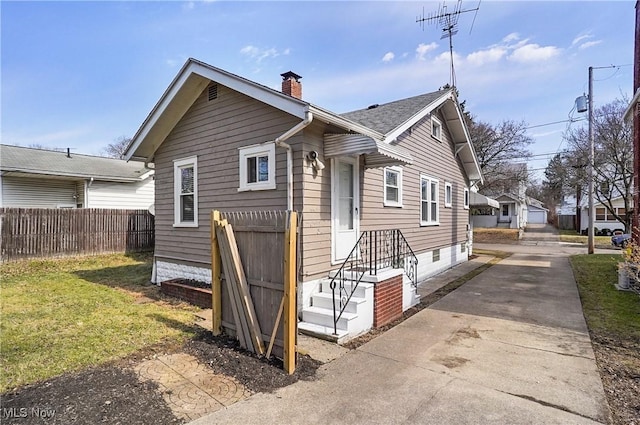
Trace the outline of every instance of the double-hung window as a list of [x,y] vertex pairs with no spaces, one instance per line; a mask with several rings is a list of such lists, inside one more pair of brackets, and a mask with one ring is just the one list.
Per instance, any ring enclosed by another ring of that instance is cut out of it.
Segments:
[[239,153],[239,164],[240,176],[239,191],[267,190],[276,188],[275,173],[275,143],[263,144],[240,148]]
[[402,207],[402,169],[399,167],[386,167],[384,170],[384,206]]
[[421,225],[439,225],[439,184],[438,180],[426,176],[420,175],[421,195],[420,211],[421,217]]
[[174,227],[198,227],[198,222],[197,166],[197,156],[191,157],[174,161]]

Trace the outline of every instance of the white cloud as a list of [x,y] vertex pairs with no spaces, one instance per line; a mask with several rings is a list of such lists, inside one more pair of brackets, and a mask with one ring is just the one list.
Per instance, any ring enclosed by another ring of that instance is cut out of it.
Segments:
[[278,51],[277,49],[273,48],[261,48],[251,45],[247,45],[240,50],[240,53],[254,60],[258,63],[262,62],[264,59],[273,58],[283,55],[289,55],[291,50],[287,48],[282,51]]
[[593,37],[589,34],[585,34],[583,35],[578,36],[572,41],[571,45],[572,47],[583,42],[583,41]]
[[595,41],[590,41],[583,43],[579,46],[579,49],[582,50],[589,48],[602,43],[602,40],[597,40]]
[[506,48],[496,46],[489,49],[477,51],[470,54],[466,58],[469,63],[476,66],[480,66],[485,64],[499,61],[503,57],[505,56],[507,52]]
[[508,43],[519,40],[520,38],[519,34],[515,32],[513,32],[504,37],[502,40],[504,43]]
[[395,57],[395,54],[392,52],[388,52],[383,56],[382,61],[384,62],[388,62],[392,61]]
[[431,43],[427,45],[427,44],[420,43],[416,49],[416,58],[420,60],[425,60],[426,58],[427,53],[434,50],[438,47],[438,44],[434,42]]
[[534,43],[530,43],[519,47],[514,50],[508,58],[510,60],[523,63],[543,61],[548,60],[559,55],[562,50],[554,46],[540,46]]

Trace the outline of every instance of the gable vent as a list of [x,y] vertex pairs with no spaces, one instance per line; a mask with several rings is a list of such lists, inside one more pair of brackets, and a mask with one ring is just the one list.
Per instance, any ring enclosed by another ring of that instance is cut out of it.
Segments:
[[213,84],[209,86],[208,91],[208,100],[211,101],[217,99],[218,95],[218,88],[217,84]]

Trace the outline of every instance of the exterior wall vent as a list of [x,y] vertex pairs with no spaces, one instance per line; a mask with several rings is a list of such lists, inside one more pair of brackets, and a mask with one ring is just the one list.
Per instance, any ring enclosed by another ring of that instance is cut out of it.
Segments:
[[217,99],[218,95],[218,88],[217,84],[213,84],[209,86],[208,91],[208,100],[211,101]]

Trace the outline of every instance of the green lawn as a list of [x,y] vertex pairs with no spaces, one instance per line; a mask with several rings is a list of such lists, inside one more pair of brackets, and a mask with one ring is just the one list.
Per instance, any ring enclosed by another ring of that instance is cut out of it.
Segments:
[[617,265],[622,259],[620,255],[602,254],[600,255],[579,255],[571,257],[571,263],[578,286],[585,316],[589,328],[595,335],[618,338],[623,340],[640,341],[640,296],[632,292],[618,291],[614,286],[618,278]]
[[[580,235],[573,230],[559,230],[559,240],[562,242],[576,243],[587,244],[587,236]],[[611,245],[611,236],[594,236],[594,241],[596,245]]]
[[144,348],[159,344],[179,344],[195,334],[193,313],[198,309],[181,303],[163,301],[156,286],[148,283],[151,271],[151,256],[102,255],[93,257],[27,261],[0,265],[0,307],[2,314],[0,324],[2,339],[0,347],[0,392],[67,372],[121,358]]

